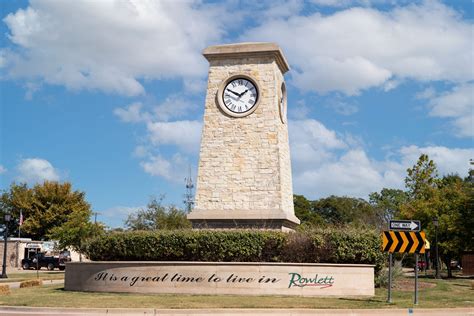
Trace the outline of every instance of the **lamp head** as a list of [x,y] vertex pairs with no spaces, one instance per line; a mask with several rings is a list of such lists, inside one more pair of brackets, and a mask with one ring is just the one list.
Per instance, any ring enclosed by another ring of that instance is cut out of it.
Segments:
[[439,219],[436,217],[433,218],[433,223],[435,227],[438,227],[439,225]]
[[6,214],[5,212],[4,217],[5,222],[10,222],[11,218],[11,214],[7,213]]

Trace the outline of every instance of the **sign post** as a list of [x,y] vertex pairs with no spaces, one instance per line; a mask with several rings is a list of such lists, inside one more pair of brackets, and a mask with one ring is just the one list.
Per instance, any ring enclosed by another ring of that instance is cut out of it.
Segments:
[[389,277],[388,284],[388,297],[387,301],[388,303],[392,303],[391,295],[392,281],[392,253],[389,253],[389,262],[388,279]]
[[404,253],[415,253],[415,287],[414,304],[418,305],[418,254],[420,253],[425,254],[425,232],[420,231],[421,225],[420,221],[414,220],[391,220],[389,224],[389,231],[383,231],[382,238],[383,243],[382,248],[384,252],[389,252],[388,298],[386,302],[391,303],[392,271],[392,254],[397,252]]
[[416,264],[415,271],[415,292],[414,301],[414,305],[417,305],[418,303],[418,253],[415,253],[415,266]]

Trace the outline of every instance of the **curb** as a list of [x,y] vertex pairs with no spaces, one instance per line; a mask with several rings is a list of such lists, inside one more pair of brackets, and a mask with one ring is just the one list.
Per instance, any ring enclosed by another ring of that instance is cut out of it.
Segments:
[[40,307],[20,307],[6,306],[0,308],[0,314],[7,316],[12,315],[116,315],[159,315],[163,316],[172,315],[271,315],[275,316],[282,315],[288,315],[292,316],[303,315],[316,315],[321,316],[328,315],[344,315],[359,316],[386,315],[390,316],[407,315],[411,315],[416,316],[421,315],[425,316],[432,315],[474,316],[474,308],[433,309],[419,309],[415,308],[401,309],[234,309],[153,309],[149,308],[145,309],[134,309],[112,308],[108,309],[104,308],[62,308]]

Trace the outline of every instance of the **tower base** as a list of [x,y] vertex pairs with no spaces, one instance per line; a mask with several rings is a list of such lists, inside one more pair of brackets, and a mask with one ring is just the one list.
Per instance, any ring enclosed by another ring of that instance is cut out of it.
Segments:
[[294,216],[289,215],[279,210],[262,210],[258,211],[236,210],[231,211],[217,210],[194,210],[186,217],[191,221],[193,228],[198,229],[254,229],[269,230],[292,231],[300,223],[299,219]]

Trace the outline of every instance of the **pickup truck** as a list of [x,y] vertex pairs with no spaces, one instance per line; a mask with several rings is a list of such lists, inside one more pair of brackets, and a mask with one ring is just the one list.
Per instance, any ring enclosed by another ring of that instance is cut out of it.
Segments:
[[70,261],[70,258],[65,257],[61,256],[47,256],[43,253],[38,253],[31,258],[27,258],[23,259],[21,263],[24,270],[27,270],[31,268],[38,269],[45,267],[49,270],[54,270],[56,267],[60,270],[65,270],[65,262]]

